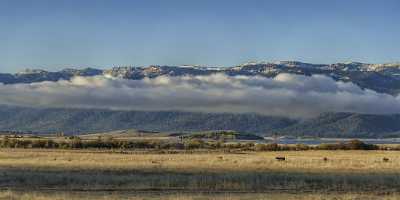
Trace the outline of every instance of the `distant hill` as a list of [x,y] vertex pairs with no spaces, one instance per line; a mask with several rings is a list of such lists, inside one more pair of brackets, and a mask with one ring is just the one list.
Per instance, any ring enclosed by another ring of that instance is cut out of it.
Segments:
[[182,136],[181,137],[185,139],[204,139],[221,140],[225,139],[242,140],[262,140],[265,138],[256,135],[250,134],[239,133],[234,131],[209,131],[207,132],[203,132],[188,134],[186,134]]
[[266,134],[273,130],[286,127],[295,123],[297,121],[285,118],[264,116],[253,114],[224,114],[202,113],[174,112],[161,112],[127,111],[94,110],[82,109],[48,109],[28,108],[0,106],[0,130],[30,131],[47,133],[50,132],[63,132],[67,134],[73,134],[103,132],[118,130],[133,129],[153,131],[176,132],[204,131],[213,130],[234,130],[239,132],[243,132],[261,134]]
[[80,138],[85,139],[93,139],[104,138],[123,139],[135,138],[154,137],[169,137],[169,133],[164,133],[148,131],[129,129],[125,130],[119,130],[104,132],[85,134],[83,134],[79,135]]
[[[346,113],[329,113],[323,114],[315,118],[307,120],[297,120],[280,117],[274,117],[255,114],[229,114],[174,112],[117,111],[103,110],[73,109],[47,109],[0,106],[0,132],[14,131],[34,133],[56,133],[63,132],[66,134],[76,134],[106,132],[112,131],[133,129],[140,130],[166,132],[191,132],[221,130],[231,130],[242,133],[249,133],[269,136],[277,134],[280,135],[303,136],[334,137],[400,137],[400,114],[392,115],[370,115]],[[146,131],[140,131],[145,135]]]
[[341,113],[326,113],[310,120],[302,121],[279,131],[279,134],[297,136],[309,136],[332,137],[400,137],[400,114],[394,115],[369,115],[363,114]]

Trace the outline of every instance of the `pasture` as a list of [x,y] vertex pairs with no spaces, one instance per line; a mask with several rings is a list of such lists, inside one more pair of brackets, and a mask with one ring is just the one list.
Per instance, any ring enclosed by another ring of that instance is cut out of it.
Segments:
[[[167,199],[232,199],[227,197],[233,193],[239,193],[234,199],[260,199],[267,194],[272,195],[277,195],[275,199],[299,199],[299,194],[310,199],[320,199],[324,197],[337,197],[351,199],[362,194],[366,198],[374,198],[380,195],[388,199],[397,198],[400,191],[400,151],[325,151],[319,150],[297,151],[261,152],[242,152],[230,153],[201,151],[197,152],[184,151],[172,154],[136,151],[123,152],[108,150],[70,150],[48,149],[14,149],[2,148],[0,152],[0,183],[1,193],[0,198],[6,199],[13,196],[19,199],[36,197],[32,199],[69,199],[73,198],[80,199],[96,199],[96,195],[107,196],[111,199],[115,198],[136,199],[156,199],[161,194]],[[286,160],[277,160],[276,157],[284,157]]]

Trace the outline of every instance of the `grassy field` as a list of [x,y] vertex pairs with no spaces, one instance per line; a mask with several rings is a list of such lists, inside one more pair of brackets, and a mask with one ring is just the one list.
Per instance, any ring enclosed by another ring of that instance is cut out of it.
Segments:
[[[173,154],[136,151],[121,151],[79,150],[35,149],[0,149],[0,167],[3,168],[30,170],[71,170],[75,171],[84,170],[117,171],[166,172],[193,173],[204,173],[208,172],[212,173],[227,172],[290,172],[313,173],[334,173],[338,172],[345,173],[400,173],[400,151],[395,151],[324,151],[320,150],[298,151],[258,152],[242,152],[234,153],[212,152],[204,151],[185,153],[187,151],[181,151],[181,153],[174,152]],[[286,157],[286,161],[279,162],[274,158],[277,156],[282,156]],[[382,158],[388,158],[390,162],[384,162]],[[322,160],[326,157],[327,161]]]
[[34,191],[26,192],[0,191],[0,200],[71,200],[75,199],[82,200],[80,199],[89,200],[118,200],[122,199],[127,200],[157,200],[161,199],[170,200],[232,200],[304,200],[381,200],[398,200],[400,196],[395,194],[384,195],[378,194],[363,194],[351,193],[341,194],[337,193],[311,194],[302,193],[298,194],[282,193],[162,193],[152,193],[112,192],[58,192],[32,192]]
[[[339,197],[343,199],[352,199],[361,195],[364,199],[369,198],[373,199],[379,195],[384,194],[387,199],[397,199],[400,191],[400,151],[310,151],[250,152],[231,153],[207,152],[167,154],[135,152],[122,153],[109,151],[87,150],[21,149],[0,149],[0,199],[79,199],[98,199],[95,195],[115,199],[157,199],[159,192],[167,199],[236,199],[297,199],[308,196],[308,199],[322,199],[326,197]],[[286,161],[276,161],[275,156],[284,156]],[[232,192],[240,193],[231,198]],[[389,159],[386,163],[383,158]],[[266,198],[268,193],[271,198]]]

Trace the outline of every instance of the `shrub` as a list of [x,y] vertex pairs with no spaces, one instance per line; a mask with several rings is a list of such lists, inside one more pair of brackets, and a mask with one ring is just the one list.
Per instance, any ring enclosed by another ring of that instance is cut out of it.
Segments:
[[223,144],[223,147],[227,149],[237,149],[242,148],[242,144],[238,143],[225,143],[227,144]]
[[279,145],[275,143],[271,143],[273,144],[258,144],[255,146],[255,150],[258,151],[276,151],[280,150]]
[[69,144],[70,144],[70,148],[81,148],[83,147],[82,142],[80,138],[76,136],[73,136]]
[[326,150],[375,150],[379,149],[384,150],[399,150],[400,146],[396,147],[381,147],[371,144],[367,144],[358,140],[352,140],[345,143],[329,144],[322,144],[315,146],[316,147],[303,144],[291,145],[279,145],[275,143],[269,144],[241,143],[237,142],[233,143],[223,143],[219,141],[206,141],[199,139],[190,139],[183,142],[179,141],[147,140],[134,140],[130,141],[120,140],[115,140],[111,138],[100,138],[96,140],[83,140],[76,136],[72,136],[64,141],[54,141],[50,139],[34,139],[12,138],[5,136],[0,142],[0,147],[7,148],[59,148],[63,149],[74,148],[78,149],[83,148],[112,149],[157,149],[161,150],[182,149],[222,149],[229,150],[233,149],[237,150],[246,151],[252,150],[259,151],[291,151],[295,150],[297,151],[313,149]]
[[189,140],[184,143],[185,149],[196,149],[203,148],[204,144],[204,141],[197,139],[192,139],[190,140]]
[[331,144],[321,144],[317,146],[317,149],[326,150],[376,150],[380,148],[376,145],[372,144],[367,144],[359,140],[351,140],[345,143]]
[[309,150],[310,148],[310,146],[309,145],[301,144],[296,144],[295,149],[295,150],[300,151],[305,150]]
[[371,144],[367,144],[359,140],[353,140],[349,141],[349,142],[345,144],[346,148],[352,150],[374,150],[378,149],[378,146],[376,145]]
[[9,136],[4,136],[0,144],[2,148],[9,147],[9,140],[10,142]]

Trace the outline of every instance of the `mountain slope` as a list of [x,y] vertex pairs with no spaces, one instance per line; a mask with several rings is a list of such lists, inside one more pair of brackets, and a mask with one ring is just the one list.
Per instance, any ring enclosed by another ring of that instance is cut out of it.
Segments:
[[5,107],[0,107],[0,130],[28,131],[39,132],[63,132],[72,134],[76,134],[86,132],[93,132],[117,130],[128,129],[137,129],[153,131],[195,131],[218,130],[233,130],[241,132],[247,132],[263,134],[275,129],[286,127],[296,121],[277,117],[270,117],[251,114],[215,114],[197,113],[175,112],[155,112],[133,111],[119,111],[97,110],[73,109],[41,109],[27,108]]
[[275,134],[281,135],[304,136],[335,137],[400,137],[400,114],[394,115],[369,115],[346,113],[326,113],[315,118],[303,121],[298,121],[291,119],[279,117],[271,117],[254,114],[218,114],[175,112],[121,111],[74,109],[41,109],[0,106],[0,130],[9,131],[28,131],[48,133],[64,132],[70,134],[74,134],[100,132],[117,130],[132,129],[167,132],[183,132],[217,130],[232,130],[240,132],[271,136]]
[[79,70],[77,69],[66,69],[56,72],[50,72],[43,70],[33,69],[35,70],[27,69],[19,73],[13,74],[0,73],[0,83],[8,84],[23,83],[32,83],[36,82],[49,81],[68,80],[75,76],[91,76],[102,75],[103,71],[98,69],[88,68]]
[[399,137],[400,125],[400,114],[394,115],[369,115],[363,114],[341,113],[328,113],[320,115],[316,118],[300,122],[296,124],[278,131],[281,134],[285,134],[299,136],[303,136],[305,135],[310,136],[333,137],[349,137],[349,135],[353,137]]

